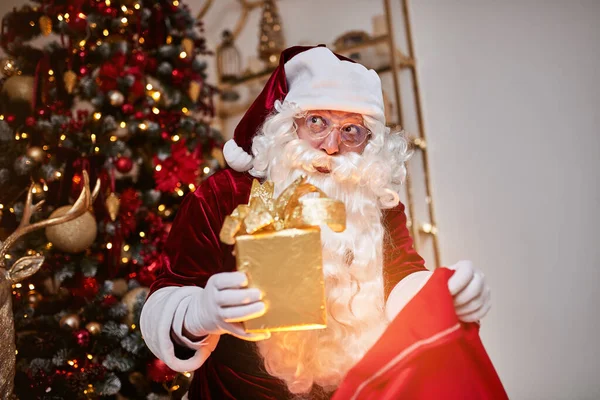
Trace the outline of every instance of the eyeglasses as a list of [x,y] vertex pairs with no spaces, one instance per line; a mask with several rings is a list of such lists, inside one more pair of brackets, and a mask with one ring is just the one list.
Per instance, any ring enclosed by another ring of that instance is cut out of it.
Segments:
[[370,130],[360,124],[347,123],[342,125],[335,124],[327,118],[318,114],[308,114],[304,120],[304,123],[308,130],[311,137],[318,140],[323,139],[330,135],[334,128],[338,128],[341,136],[341,142],[348,147],[353,148],[361,146],[368,138],[371,134]]

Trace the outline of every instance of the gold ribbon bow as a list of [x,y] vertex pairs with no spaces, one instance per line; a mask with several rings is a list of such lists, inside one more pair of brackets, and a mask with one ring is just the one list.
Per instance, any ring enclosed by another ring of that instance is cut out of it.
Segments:
[[[261,185],[256,178],[252,184],[251,192],[248,204],[238,205],[231,215],[226,217],[220,233],[220,240],[224,243],[230,245],[235,244],[235,237],[239,235],[279,231],[285,229],[315,227],[326,223],[334,232],[341,232],[345,230],[346,215],[344,203],[328,198],[321,190],[306,182],[306,176],[301,176],[283,191],[279,197],[273,199],[274,189],[274,182],[268,181]],[[320,196],[316,198],[300,198],[309,193],[316,193]]]

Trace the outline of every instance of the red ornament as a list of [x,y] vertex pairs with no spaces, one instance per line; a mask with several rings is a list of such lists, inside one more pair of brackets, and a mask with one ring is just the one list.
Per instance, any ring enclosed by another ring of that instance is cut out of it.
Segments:
[[46,110],[44,109],[40,109],[38,110],[38,114],[40,117],[44,117],[46,113]]
[[36,121],[36,119],[34,117],[30,116],[28,117],[27,117],[25,122],[27,127],[31,127],[35,125]]
[[133,105],[128,103],[125,103],[121,108],[124,114],[129,114],[133,113],[134,109]]
[[80,329],[73,332],[73,335],[78,345],[83,348],[87,348],[89,344],[90,340],[90,334],[88,330],[84,329]]
[[134,118],[140,120],[144,118],[145,113],[142,111],[137,111],[134,116]]
[[112,295],[108,294],[110,295],[105,295],[102,301],[101,300],[101,305],[104,307],[110,307],[114,305],[118,302],[118,299],[113,295]]
[[139,51],[136,51],[133,57],[134,64],[143,68],[144,68],[145,64],[147,59],[145,54],[143,52]]
[[171,369],[162,361],[158,359],[154,359],[147,364],[147,375],[151,380],[155,382],[162,383],[170,381],[174,379],[177,373]]
[[170,138],[170,134],[168,132],[164,131],[162,132],[161,133],[161,138],[165,140],[169,140]]
[[122,156],[124,157],[120,157],[116,160],[115,165],[116,169],[121,173],[127,173],[131,171],[133,166],[133,161],[128,157]]
[[11,123],[15,121],[15,116],[13,115],[7,115],[5,118],[5,120],[9,123]]
[[178,85],[182,83],[183,81],[184,75],[182,71],[178,69],[173,69],[172,74],[172,78],[173,84]]
[[84,76],[88,74],[88,70],[86,66],[82,66],[81,68],[80,66],[79,72],[81,76]]

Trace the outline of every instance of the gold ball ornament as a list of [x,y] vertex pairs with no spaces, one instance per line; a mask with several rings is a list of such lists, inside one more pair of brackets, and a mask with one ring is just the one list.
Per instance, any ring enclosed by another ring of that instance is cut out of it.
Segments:
[[[88,211],[75,219],[59,225],[51,226],[46,228],[45,233],[48,240],[59,250],[70,253],[79,253],[84,251],[90,247],[96,239],[97,233],[97,225],[94,215]],[[54,211],[49,218],[59,217],[65,214],[73,207],[69,205],[61,207]]]
[[28,157],[38,164],[43,162],[46,156],[46,153],[41,147],[37,146],[32,146],[27,149],[26,154]]
[[87,323],[85,327],[91,335],[97,335],[101,333],[102,328],[102,324],[98,322],[92,321],[92,322]]
[[81,321],[78,315],[76,314],[67,314],[61,318],[59,324],[61,328],[66,329],[70,329],[75,330],[79,328]]
[[14,75],[18,72],[18,67],[17,69],[16,62],[12,59],[8,58],[0,61],[0,68],[2,72],[5,77],[10,77]]
[[143,301],[146,298],[149,292],[149,288],[145,287],[138,287],[126,293],[121,302],[126,305],[127,309],[127,314],[125,318],[125,323],[130,325],[134,323],[134,308],[137,301],[141,297]]
[[15,75],[6,80],[2,88],[2,94],[8,97],[11,102],[20,101],[28,102],[32,106],[34,94],[34,77],[31,76]]
[[119,279],[115,279],[113,282],[112,294],[117,295],[115,296],[121,297],[126,294],[128,289],[128,285],[126,281],[124,279],[120,278]]

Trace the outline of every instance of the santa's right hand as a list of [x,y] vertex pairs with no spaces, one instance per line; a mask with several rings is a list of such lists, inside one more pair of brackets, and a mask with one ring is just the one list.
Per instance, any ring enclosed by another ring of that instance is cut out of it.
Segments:
[[259,289],[253,288],[247,288],[248,280],[245,274],[241,272],[227,272],[216,274],[210,277],[204,289],[191,299],[187,309],[184,321],[184,327],[186,331],[195,336],[203,336],[209,334],[223,334],[227,333],[244,340],[251,341],[259,341],[270,338],[270,333],[249,333],[245,332],[242,322],[261,316],[266,312],[265,304],[261,301],[262,295]]

